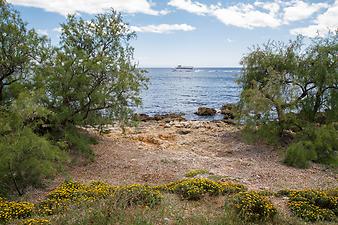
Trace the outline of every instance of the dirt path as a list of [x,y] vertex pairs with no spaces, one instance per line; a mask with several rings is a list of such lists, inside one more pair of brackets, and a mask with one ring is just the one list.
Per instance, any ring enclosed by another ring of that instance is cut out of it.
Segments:
[[222,122],[209,122],[192,121],[188,122],[173,122],[169,123],[155,122],[142,123],[140,127],[128,130],[125,136],[121,135],[120,129],[111,129],[110,133],[101,137],[98,145],[94,146],[96,161],[86,166],[72,168],[69,175],[75,179],[86,182],[93,180],[99,180],[114,184],[146,183],[155,184],[167,182],[182,178],[186,172],[192,169],[206,169],[213,174],[235,180],[247,185],[251,189],[265,189],[274,191],[287,188],[291,189],[310,188],[325,188],[337,186],[337,174],[319,165],[314,165],[310,168],[305,170],[288,167],[281,163],[281,158],[275,149],[265,146],[257,146],[244,144],[240,139],[238,129]]

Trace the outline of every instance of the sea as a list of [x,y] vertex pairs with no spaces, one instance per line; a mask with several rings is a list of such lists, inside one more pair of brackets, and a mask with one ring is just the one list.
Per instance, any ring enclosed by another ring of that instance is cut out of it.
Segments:
[[148,79],[149,77],[148,89],[142,91],[141,96],[143,103],[141,107],[136,110],[139,113],[144,113],[149,115],[173,113],[180,113],[184,114],[187,120],[214,120],[223,119],[221,113],[211,117],[201,117],[194,114],[198,108],[203,106],[213,108],[219,110],[222,105],[229,103],[238,103],[241,89],[237,81],[241,72],[241,68],[194,68],[194,70],[189,72],[176,71],[172,68],[146,68]]

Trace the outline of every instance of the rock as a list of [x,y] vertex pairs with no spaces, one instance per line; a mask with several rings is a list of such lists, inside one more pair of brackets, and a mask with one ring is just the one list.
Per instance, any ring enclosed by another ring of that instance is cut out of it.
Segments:
[[199,107],[197,112],[195,114],[199,115],[200,116],[212,116],[216,114],[216,110],[212,108],[204,107]]
[[225,117],[223,121],[225,124],[232,125],[236,125],[236,122],[234,120],[230,119],[225,119]]
[[225,115],[224,116],[224,119],[234,119],[235,117],[236,105],[234,104],[226,104],[221,107],[221,114]]
[[155,115],[153,118],[153,120],[158,121],[163,120],[168,123],[168,122],[175,121],[185,121],[184,114],[170,113],[169,114]]
[[135,114],[135,115],[136,120],[143,121],[141,122],[149,121],[151,117],[149,115],[143,114]]
[[138,121],[139,120],[143,122],[150,121],[162,121],[162,120],[167,123],[171,122],[172,121],[185,121],[184,114],[171,113],[169,114],[157,114],[153,116],[153,117],[146,114],[136,114],[135,117]]
[[186,135],[192,132],[190,131],[192,130],[185,129],[181,129],[183,130],[178,130],[177,133],[181,135]]

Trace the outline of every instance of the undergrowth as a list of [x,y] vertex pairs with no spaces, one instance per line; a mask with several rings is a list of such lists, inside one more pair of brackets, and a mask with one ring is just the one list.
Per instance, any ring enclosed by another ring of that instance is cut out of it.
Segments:
[[[305,221],[311,221],[318,225],[336,224],[337,220],[338,190],[320,191],[308,191],[282,190],[276,193],[246,191],[245,185],[229,182],[218,182],[203,178],[189,178],[157,186],[151,186],[138,184],[123,186],[114,186],[100,182],[95,182],[88,184],[70,181],[64,183],[52,191],[41,201],[34,204],[27,202],[11,202],[0,198],[0,224],[39,225],[75,225],[102,225],[109,224],[132,225],[156,224],[205,225],[230,225],[265,224],[282,225],[286,224],[293,225],[305,225]],[[282,214],[278,214],[276,206],[269,199],[287,195],[289,199],[289,207],[296,217],[286,217]]]

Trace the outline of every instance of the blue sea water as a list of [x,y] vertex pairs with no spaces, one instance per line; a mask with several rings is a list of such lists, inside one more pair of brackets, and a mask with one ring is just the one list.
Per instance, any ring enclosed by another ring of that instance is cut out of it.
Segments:
[[222,115],[217,115],[211,118],[205,118],[194,115],[198,108],[202,106],[218,109],[225,103],[234,103],[238,102],[241,89],[240,88],[236,81],[239,77],[241,70],[240,68],[196,68],[191,72],[181,72],[175,71],[171,68],[151,68],[146,70],[148,71],[147,76],[150,78],[147,90],[142,91],[141,95],[143,102],[142,107],[137,110],[140,113],[144,113],[150,115],[172,113],[184,113],[186,118],[190,120],[213,119],[221,119]]

